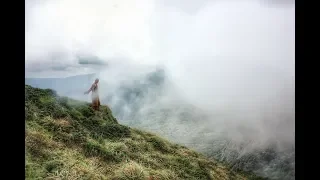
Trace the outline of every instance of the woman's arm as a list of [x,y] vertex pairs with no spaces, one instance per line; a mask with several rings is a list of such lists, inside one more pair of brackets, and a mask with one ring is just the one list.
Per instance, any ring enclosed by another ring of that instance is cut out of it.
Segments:
[[84,94],[89,94],[92,90],[94,85],[92,85],[88,91],[84,92]]

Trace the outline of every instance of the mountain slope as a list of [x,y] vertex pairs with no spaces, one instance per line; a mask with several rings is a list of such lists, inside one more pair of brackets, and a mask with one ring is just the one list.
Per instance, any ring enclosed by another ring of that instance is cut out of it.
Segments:
[[125,179],[171,179],[259,179],[255,176],[239,172],[233,172],[228,168],[216,162],[208,160],[204,156],[182,146],[171,143],[153,134],[121,125],[117,121],[112,115],[111,111],[107,106],[103,106],[99,112],[95,112],[90,108],[89,104],[64,97],[57,96],[55,92],[49,89],[44,90],[25,85],[26,96],[25,103],[26,136],[25,140],[26,144],[26,179],[114,179],[118,180]]

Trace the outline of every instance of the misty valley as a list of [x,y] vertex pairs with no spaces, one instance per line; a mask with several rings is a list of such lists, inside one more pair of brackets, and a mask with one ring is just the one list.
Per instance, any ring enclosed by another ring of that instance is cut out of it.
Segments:
[[[266,139],[259,139],[261,133],[261,129],[254,127],[252,123],[239,119],[242,123],[233,123],[232,119],[237,121],[237,117],[226,109],[213,112],[209,112],[199,108],[181,96],[179,92],[167,76],[166,72],[160,68],[156,70],[126,81],[120,82],[115,86],[110,83],[110,79],[106,78],[101,78],[100,87],[101,85],[101,103],[109,106],[120,123],[141,129],[154,132],[172,141],[186,146],[204,154],[209,157],[227,164],[234,170],[252,171],[258,175],[272,179],[290,180],[295,178],[295,143],[288,140],[278,138],[286,136],[276,136],[274,137],[265,135]],[[99,74],[89,74],[62,78],[25,78],[26,84],[40,88],[47,88],[54,89],[60,95],[66,96],[80,100],[89,101],[88,97],[82,94],[89,88],[95,78]],[[280,128],[277,132],[281,133],[281,128],[287,126],[280,123],[276,125]]]

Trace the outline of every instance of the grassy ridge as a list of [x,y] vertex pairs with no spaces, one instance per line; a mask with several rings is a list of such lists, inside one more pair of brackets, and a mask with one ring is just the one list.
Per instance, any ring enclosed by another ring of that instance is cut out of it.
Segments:
[[90,108],[89,104],[64,97],[57,96],[55,92],[49,89],[45,90],[36,88],[26,85],[25,115],[26,125],[26,179],[100,179],[123,180],[127,179],[144,180],[150,179],[155,180],[216,179],[258,179],[257,177],[239,172],[232,172],[226,167],[218,163],[208,160],[203,156],[183,146],[171,143],[151,133],[145,132],[119,124],[112,114],[111,110],[106,106],[102,106],[99,112],[95,112]]

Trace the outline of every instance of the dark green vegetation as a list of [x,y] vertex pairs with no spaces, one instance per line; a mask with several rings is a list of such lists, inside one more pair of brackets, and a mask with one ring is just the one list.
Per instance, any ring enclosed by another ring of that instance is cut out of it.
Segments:
[[153,134],[134,129],[118,124],[117,120],[113,117],[110,109],[106,106],[102,106],[99,112],[94,112],[91,108],[88,103],[81,102],[64,97],[58,97],[54,91],[47,89],[45,90],[31,87],[26,85],[25,113],[26,127],[26,179],[112,179],[116,180],[127,179],[157,179],[161,180],[190,179],[259,179],[251,175],[230,171],[230,169],[216,162],[208,160],[203,156],[185,147],[171,143]]

